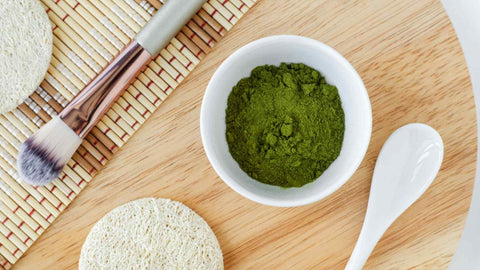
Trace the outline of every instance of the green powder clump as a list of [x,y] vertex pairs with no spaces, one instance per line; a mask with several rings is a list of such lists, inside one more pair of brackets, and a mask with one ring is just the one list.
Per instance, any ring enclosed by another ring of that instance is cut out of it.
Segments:
[[263,183],[284,187],[300,187],[318,178],[338,156],[341,150],[345,127],[344,113],[337,88],[326,83],[325,79],[318,71],[304,64],[290,64],[282,63],[279,67],[271,65],[259,66],[252,70],[250,77],[241,79],[233,89],[228,98],[226,113],[226,135],[229,151],[240,167],[244,171],[251,177]]

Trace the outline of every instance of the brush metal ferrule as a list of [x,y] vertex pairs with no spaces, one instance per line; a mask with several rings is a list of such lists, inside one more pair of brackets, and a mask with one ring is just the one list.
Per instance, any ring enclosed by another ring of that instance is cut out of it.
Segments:
[[132,40],[119,55],[78,94],[64,109],[58,116],[80,137],[84,138],[100,119],[138,75],[141,72],[145,70],[146,66],[152,58],[151,54],[140,45],[136,40]]

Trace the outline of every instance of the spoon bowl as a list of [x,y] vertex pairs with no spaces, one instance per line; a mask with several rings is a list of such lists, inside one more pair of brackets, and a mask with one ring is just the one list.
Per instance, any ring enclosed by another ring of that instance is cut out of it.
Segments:
[[371,252],[384,233],[393,222],[397,218],[423,194],[433,181],[439,171],[443,157],[443,142],[438,132],[429,126],[422,124],[414,123],[398,128],[386,141],[378,157],[373,176],[365,220],[357,243],[345,269],[352,270],[361,269],[367,260]]

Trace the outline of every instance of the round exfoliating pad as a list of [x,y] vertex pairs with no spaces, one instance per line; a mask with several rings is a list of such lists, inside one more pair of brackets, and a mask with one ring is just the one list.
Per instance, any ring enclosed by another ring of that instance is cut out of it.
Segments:
[[2,0],[0,6],[0,114],[12,110],[26,100],[30,94],[32,94],[42,81],[49,66],[52,52],[52,31],[49,19],[44,9],[38,0]]
[[206,222],[192,210],[179,202],[162,199],[146,198],[127,203],[111,211],[96,223],[89,234],[82,248],[79,264],[79,269],[223,269],[223,255],[216,237]]

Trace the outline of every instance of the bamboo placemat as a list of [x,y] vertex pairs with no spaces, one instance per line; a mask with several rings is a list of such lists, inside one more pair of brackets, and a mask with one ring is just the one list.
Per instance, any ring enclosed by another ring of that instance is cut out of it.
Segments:
[[117,101],[86,138],[56,181],[43,187],[36,187],[20,183],[16,169],[16,157],[20,144],[53,116],[59,113],[77,93],[109,63],[163,4],[158,0],[40,0],[52,22],[53,36],[53,53],[52,60],[44,81],[26,102],[13,111],[0,116],[0,265],[8,270],[56,218],[106,163],[173,91],[226,33],[252,6],[256,0],[209,0],[157,57],[150,63],[148,67]]

